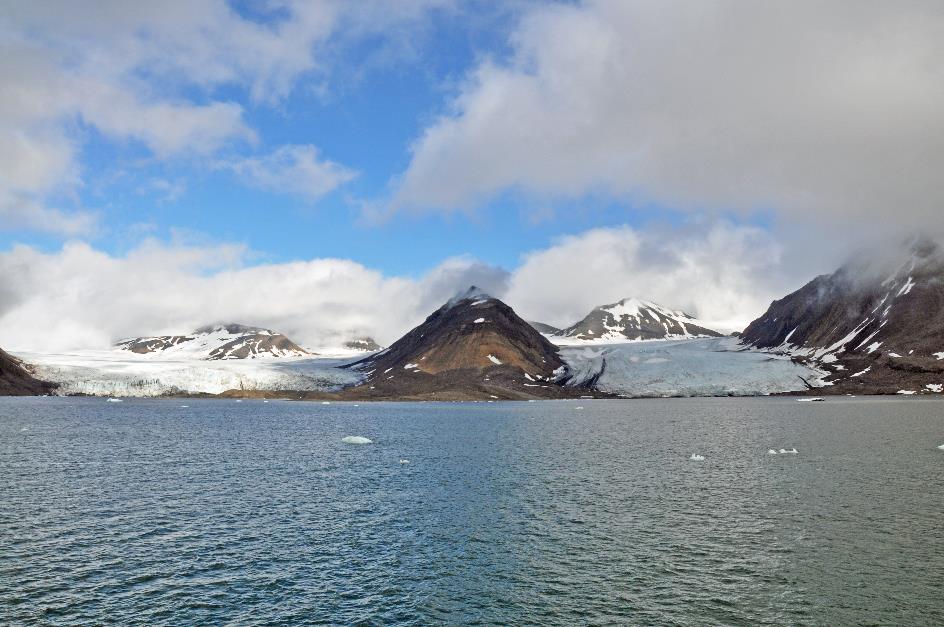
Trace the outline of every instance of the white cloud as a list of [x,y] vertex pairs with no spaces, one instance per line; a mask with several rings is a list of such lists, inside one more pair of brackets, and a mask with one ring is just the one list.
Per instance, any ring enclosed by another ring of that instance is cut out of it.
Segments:
[[713,225],[693,225],[689,227],[636,229],[628,227],[597,229],[564,238],[551,247],[528,254],[519,268],[513,273],[506,298],[523,317],[564,327],[578,321],[594,307],[629,297],[648,299],[674,309],[682,309],[725,331],[739,330],[765,310],[773,299],[781,297],[788,287],[796,287],[785,273],[782,248],[759,228],[717,223]]
[[597,229],[563,239],[548,248],[531,252],[513,272],[465,257],[449,258],[419,278],[388,275],[347,259],[319,259],[247,266],[253,255],[241,245],[198,245],[150,240],[123,256],[108,255],[84,243],[67,243],[59,252],[46,253],[22,245],[0,254],[0,347],[15,350],[53,351],[80,348],[105,348],[121,337],[187,332],[209,322],[237,322],[275,328],[307,346],[334,345],[347,338],[368,333],[383,343],[391,343],[459,291],[475,284],[504,300],[525,318],[564,326],[583,317],[592,307],[632,296],[651,299],[670,307],[684,309],[726,330],[738,329],[765,310],[771,300],[798,286],[785,270],[796,271],[768,235],[756,228],[719,223],[662,230],[623,228]]
[[234,160],[220,164],[221,167],[232,170],[247,184],[271,191],[294,194],[310,201],[314,201],[356,177],[356,172],[330,160],[320,160],[317,148],[310,145],[284,145],[267,155]]
[[[403,3],[290,0],[244,4],[242,14],[224,0],[193,2],[180,0],[146,3],[106,0],[91,6],[56,0],[4,5],[0,28],[0,197],[13,198],[20,228],[44,223],[50,214],[49,197],[75,197],[82,184],[81,150],[91,128],[112,142],[137,142],[158,158],[212,154],[224,147],[257,142],[256,132],[245,121],[244,99],[260,107],[280,104],[303,78],[326,79],[341,54],[333,48],[337,40],[349,46],[358,38],[397,36],[403,28],[424,18],[431,9],[449,4],[449,0],[413,0]],[[304,173],[317,175],[311,186],[327,185],[347,171],[335,165],[313,173],[314,161]],[[89,215],[81,210],[72,215],[60,211],[64,225],[85,221]],[[10,216],[14,209],[4,209],[0,217]]]
[[123,257],[112,256],[79,242],[68,243],[57,253],[45,253],[22,245],[0,254],[0,347],[16,350],[58,351],[81,348],[106,348],[119,338],[140,335],[188,332],[208,322],[230,321],[275,328],[307,346],[331,345],[360,334],[370,334],[382,342],[392,342],[462,288],[474,283],[498,289],[508,278],[504,270],[462,258],[448,260],[420,278],[390,277],[350,260],[320,259],[244,267],[250,252],[238,245],[194,246],[150,240]]
[[50,233],[67,237],[85,236],[95,233],[98,228],[99,217],[93,212],[83,211],[65,212],[45,206],[26,196],[6,193],[0,188],[0,231],[23,229]]
[[944,160],[944,105],[940,61],[944,54],[944,9],[940,2],[782,2],[591,0],[577,4],[538,5],[526,15],[512,37],[513,55],[509,62],[485,61],[470,74],[448,113],[425,130],[414,144],[412,161],[403,176],[393,206],[451,210],[467,208],[505,189],[520,189],[539,196],[575,196],[598,191],[700,211],[707,207],[748,211],[772,209],[797,220],[830,220],[857,229],[850,221],[934,225],[940,222],[942,195],[940,165]]

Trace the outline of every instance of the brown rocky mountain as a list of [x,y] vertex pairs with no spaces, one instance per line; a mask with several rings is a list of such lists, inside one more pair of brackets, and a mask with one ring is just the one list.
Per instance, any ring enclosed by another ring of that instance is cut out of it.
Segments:
[[366,381],[343,392],[342,397],[351,399],[362,398],[432,399],[451,400],[478,399],[518,399],[572,397],[589,391],[563,387],[553,381],[566,369],[556,347],[504,303],[473,287],[452,299],[433,313],[422,323],[386,349],[349,366],[366,373]]
[[612,304],[596,307],[579,322],[556,333],[556,336],[592,341],[597,340],[620,340],[681,339],[699,337],[719,337],[724,334],[705,327],[697,320],[684,312],[672,310],[652,302],[633,298],[628,298]]
[[827,387],[817,389],[817,393],[940,393],[944,387],[944,251],[934,242],[920,240],[909,243],[905,252],[890,259],[861,256],[830,275],[819,276],[797,291],[773,303],[765,314],[750,324],[742,334],[742,341],[752,346],[788,354],[816,365],[826,372]]
[[30,374],[21,362],[2,350],[0,350],[0,396],[16,396],[48,394],[54,389],[54,385],[38,380]]

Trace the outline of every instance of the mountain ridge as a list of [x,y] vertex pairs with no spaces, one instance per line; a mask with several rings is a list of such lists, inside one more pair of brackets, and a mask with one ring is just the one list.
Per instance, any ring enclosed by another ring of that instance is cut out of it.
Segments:
[[855,258],[831,274],[820,275],[796,291],[772,303],[766,312],[743,330],[742,341],[745,345],[789,355],[814,364],[826,372],[824,393],[929,393],[939,391],[944,381],[944,253],[938,245],[927,240],[916,240],[893,262],[880,264],[866,257]]
[[233,323],[217,323],[203,326],[186,335],[148,336],[125,339],[120,341],[115,345],[117,349],[143,355],[158,353],[185,356],[209,360],[250,359],[261,357],[271,358],[300,357],[312,354],[299,346],[283,334],[265,328]]
[[697,319],[682,311],[672,310],[650,301],[634,298],[625,298],[615,303],[596,307],[580,321],[554,334],[555,337],[594,341],[648,340],[659,339],[684,339],[702,337],[721,337],[725,334],[706,327]]

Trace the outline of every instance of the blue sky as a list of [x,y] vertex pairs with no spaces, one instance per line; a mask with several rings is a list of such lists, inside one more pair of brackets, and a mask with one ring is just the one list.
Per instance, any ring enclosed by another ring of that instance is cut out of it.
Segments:
[[[748,322],[778,296],[838,264],[852,248],[916,230],[939,234],[944,125],[939,59],[944,57],[944,11],[933,1],[862,5],[852,0],[816,5],[749,3],[624,0],[469,2],[454,0],[324,0],[100,2],[92,8],[56,0],[5,5],[0,23],[0,323],[15,340],[33,325],[54,324],[104,344],[115,334],[177,330],[240,310],[245,322],[285,326],[314,338],[356,332],[394,335],[471,280],[483,281],[528,317],[566,324],[597,305],[633,295],[684,309],[732,330]],[[245,309],[238,290],[250,277],[296,303],[293,313],[259,302]],[[44,322],[39,312],[82,310],[92,284],[107,316]],[[390,322],[381,319],[392,293],[400,302]],[[171,297],[168,286],[191,286]]]
[[[475,5],[475,11],[434,5],[409,27],[409,48],[382,33],[325,48],[331,68],[297,73],[285,96],[274,102],[253,100],[246,86],[225,82],[209,87],[188,85],[185,78],[155,80],[149,87],[164,91],[165,98],[195,102],[234,101],[243,108],[243,120],[256,136],[252,143],[235,139],[208,155],[181,154],[162,159],[135,137],[115,137],[80,119],[68,121],[70,139],[77,144],[76,165],[82,183],[47,195],[45,201],[61,209],[93,213],[98,223],[81,237],[111,254],[122,255],[146,237],[243,243],[253,251],[255,259],[274,262],[321,257],[350,258],[392,274],[420,274],[450,256],[465,255],[513,269],[524,252],[545,247],[562,236],[591,228],[680,219],[664,207],[608,194],[532,195],[507,189],[460,211],[406,210],[393,217],[369,218],[361,210],[365,203],[382,207],[390,201],[397,180],[410,166],[412,144],[439,116],[448,115],[457,91],[483,58],[500,64],[510,56],[509,36],[528,4],[500,8],[484,3]],[[218,167],[217,162],[269,153],[286,144],[315,146],[321,159],[333,161],[354,172],[350,181],[318,197],[247,184],[238,173]],[[0,247],[19,242],[54,251],[65,238],[53,229],[17,228],[0,231]],[[253,14],[240,4],[228,5],[237,16],[264,26],[288,19],[285,13]],[[148,72],[143,62],[136,72]]]

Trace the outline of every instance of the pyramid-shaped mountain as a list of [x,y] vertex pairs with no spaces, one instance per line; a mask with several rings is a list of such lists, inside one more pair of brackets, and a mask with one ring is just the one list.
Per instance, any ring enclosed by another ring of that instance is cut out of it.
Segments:
[[383,397],[461,399],[473,398],[496,399],[574,396],[579,392],[554,383],[567,369],[555,346],[530,324],[521,318],[506,304],[473,286],[444,304],[424,321],[386,349],[349,366],[366,374],[364,383],[348,391],[347,396],[354,398]]

